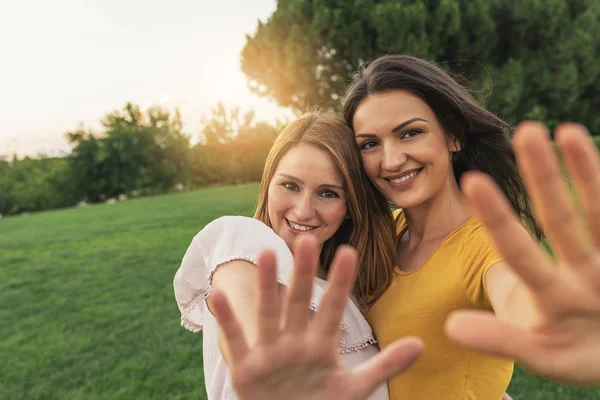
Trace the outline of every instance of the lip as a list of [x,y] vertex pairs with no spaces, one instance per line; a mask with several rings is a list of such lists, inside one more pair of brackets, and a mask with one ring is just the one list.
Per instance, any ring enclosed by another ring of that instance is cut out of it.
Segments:
[[[405,189],[409,187],[420,175],[423,169],[424,168],[416,168],[403,172],[402,174],[398,174],[390,176],[382,177],[386,184],[396,189]],[[396,179],[414,172],[418,172],[416,175],[404,181],[399,183],[395,183],[390,181],[392,179]]]
[[299,230],[292,227],[289,220],[288,219],[284,217],[284,219],[288,228],[292,233],[297,234],[305,234],[314,232],[315,230],[319,228],[319,226],[315,226],[303,224],[297,223],[299,222],[292,221],[290,222],[300,225],[306,226],[310,226],[314,229],[311,229],[307,231]]

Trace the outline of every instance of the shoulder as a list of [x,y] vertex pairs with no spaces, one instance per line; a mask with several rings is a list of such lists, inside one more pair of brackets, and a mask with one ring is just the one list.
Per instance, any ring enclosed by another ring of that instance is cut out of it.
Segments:
[[461,231],[459,259],[462,271],[462,282],[467,297],[471,303],[479,308],[491,309],[491,303],[488,294],[488,290],[486,280],[486,275],[489,269],[502,262],[503,258],[496,249],[494,243],[481,222],[475,218],[471,218],[463,226]]
[[481,221],[474,217],[472,217],[464,223],[460,228],[460,239],[461,251],[464,253],[477,252],[483,249],[489,251],[496,251],[491,237],[484,226]]
[[243,244],[247,246],[276,247],[286,246],[284,241],[268,226],[264,223],[254,218],[242,216],[224,216],[214,220],[208,224],[195,235],[193,242],[204,247],[209,247],[218,244],[223,245],[224,242],[234,245],[238,245]]
[[471,271],[466,275],[484,273],[491,266],[503,260],[487,230],[479,220],[472,216],[460,229],[460,233],[458,242],[460,246],[459,253],[462,264],[463,271]]
[[243,216],[222,216],[210,222],[201,230],[200,230],[196,236],[201,235],[205,235],[217,233],[224,231],[252,230],[254,232],[272,232],[272,229],[262,222],[254,218]]
[[222,260],[236,254],[245,254],[255,260],[259,252],[264,249],[270,249],[275,251],[277,256],[283,260],[290,261],[291,253],[285,241],[280,237],[266,224],[254,218],[242,216],[223,216],[207,224],[194,238],[194,242],[212,256],[214,262]]

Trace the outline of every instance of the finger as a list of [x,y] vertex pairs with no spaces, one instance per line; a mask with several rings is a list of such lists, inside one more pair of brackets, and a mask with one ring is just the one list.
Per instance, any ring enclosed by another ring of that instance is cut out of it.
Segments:
[[277,267],[275,254],[271,251],[263,251],[258,258],[258,283],[259,287],[258,302],[258,337],[257,342],[261,344],[268,344],[277,338],[279,332],[280,316],[280,310],[279,285],[277,281],[276,271]]
[[319,309],[315,317],[313,327],[316,334],[320,336],[330,336],[339,334],[339,326],[348,303],[351,290],[358,261],[358,256],[355,250],[348,246],[340,246],[336,254],[332,263],[328,279],[327,289],[319,305]]
[[318,246],[315,238],[311,235],[299,236],[294,247],[294,258],[295,262],[294,269],[289,288],[286,294],[285,306],[286,314],[286,318],[285,329],[290,332],[301,332],[306,329],[310,312],[309,308],[310,304],[313,284],[318,262]]
[[509,267],[520,277],[529,288],[536,292],[542,291],[555,275],[555,270],[550,260],[543,250],[524,227],[510,204],[493,180],[488,176],[479,172],[470,172],[464,175],[462,182],[463,191],[471,201],[475,214],[487,229],[497,249],[508,263]]
[[225,296],[220,290],[216,289],[211,293],[211,308],[219,324],[219,328],[223,334],[230,360],[234,363],[240,361],[248,354],[249,348],[243,332],[240,325],[235,317]]
[[591,249],[586,244],[584,232],[577,218],[570,194],[550,141],[547,129],[542,124],[535,122],[525,122],[518,126],[515,133],[514,144],[518,162],[534,208],[547,235],[557,254],[560,259],[576,264],[580,262],[583,257],[587,257]]
[[477,351],[482,352],[498,357],[514,359],[530,367],[538,362],[543,362],[540,358],[542,350],[537,345],[528,331],[500,320],[491,312],[468,310],[459,310],[451,313],[447,319],[445,326],[445,331],[449,338],[461,345]]
[[355,369],[353,372],[357,377],[351,381],[356,383],[357,398],[365,398],[375,391],[377,387],[409,368],[418,358],[423,353],[424,345],[420,339],[413,337],[408,337],[399,340],[388,346],[374,357]]
[[566,364],[577,365],[581,362],[581,357],[586,357],[589,352],[583,353],[570,349],[574,344],[572,334],[563,335],[557,334],[561,329],[544,332],[533,330],[527,331],[496,318],[492,313],[472,310],[461,310],[452,312],[446,322],[445,331],[452,340],[462,345],[477,351],[487,353],[495,356],[513,359],[531,373],[568,384],[584,384],[597,383],[597,374],[594,378],[594,368],[584,370],[569,368]]
[[596,247],[600,247],[600,201],[600,159],[598,150],[592,141],[586,128],[578,124],[566,123],[559,125],[556,132],[557,142],[562,153],[568,170],[575,183],[584,213]]

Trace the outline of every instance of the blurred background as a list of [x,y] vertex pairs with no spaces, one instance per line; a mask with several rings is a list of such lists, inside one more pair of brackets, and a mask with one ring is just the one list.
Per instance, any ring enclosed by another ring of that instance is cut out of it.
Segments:
[[[56,0],[52,2],[0,0],[0,360],[0,399],[204,399],[201,334],[191,334],[179,326],[179,314],[173,297],[172,278],[194,234],[211,220],[225,214],[252,215],[266,153],[283,125],[313,105],[339,112],[345,87],[361,64],[387,53],[405,53],[435,61],[467,85],[478,100],[513,124],[525,119],[540,119],[552,127],[564,119],[584,123],[593,134],[600,134],[600,0],[185,0]],[[600,389],[569,387],[534,378],[517,368],[508,392],[516,399],[600,399]]]

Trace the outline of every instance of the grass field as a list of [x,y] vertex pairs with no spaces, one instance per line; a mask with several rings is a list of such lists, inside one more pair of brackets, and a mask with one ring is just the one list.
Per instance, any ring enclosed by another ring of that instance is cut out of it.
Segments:
[[[257,184],[205,189],[192,192],[132,200],[115,204],[92,206],[0,219],[0,399],[37,400],[200,399],[204,399],[201,341],[201,334],[191,334],[179,326],[179,313],[173,298],[172,278],[193,235],[209,221],[221,215],[250,215],[255,204]],[[571,388],[542,381],[517,370],[509,391],[515,399],[581,399],[600,400],[600,389]]]

